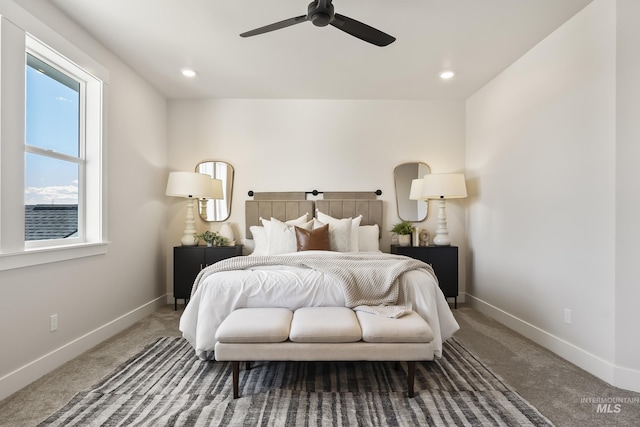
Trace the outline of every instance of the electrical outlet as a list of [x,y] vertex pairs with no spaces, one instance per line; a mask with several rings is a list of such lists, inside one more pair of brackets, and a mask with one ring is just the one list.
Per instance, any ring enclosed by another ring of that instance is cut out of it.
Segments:
[[58,315],[56,314],[54,314],[50,316],[50,332],[56,331],[58,328]]
[[565,308],[564,311],[564,322],[567,324],[571,324],[571,310],[567,308]]

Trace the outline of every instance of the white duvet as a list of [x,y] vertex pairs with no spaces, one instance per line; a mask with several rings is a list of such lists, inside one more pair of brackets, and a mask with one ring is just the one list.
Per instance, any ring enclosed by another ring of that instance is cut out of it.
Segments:
[[[262,266],[244,270],[225,271],[212,274],[202,281],[191,298],[180,320],[180,329],[183,335],[194,348],[198,357],[202,359],[213,359],[213,351],[216,343],[215,334],[217,329],[226,316],[236,309],[251,307],[284,307],[294,310],[302,307],[315,306],[345,306],[345,297],[342,286],[337,278],[318,270],[284,266]],[[427,321],[434,332],[436,347],[435,356],[440,357],[442,353],[442,342],[451,337],[459,328],[445,298],[433,277],[422,270],[413,270],[404,274],[408,285],[408,297],[413,309]]]

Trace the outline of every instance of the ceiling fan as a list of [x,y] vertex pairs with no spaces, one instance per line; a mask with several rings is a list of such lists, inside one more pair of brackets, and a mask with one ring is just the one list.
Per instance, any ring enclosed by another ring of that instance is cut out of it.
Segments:
[[297,24],[308,21],[319,27],[331,25],[353,36],[377,46],[387,46],[396,40],[394,37],[370,26],[353,19],[340,14],[334,13],[334,7],[331,0],[314,0],[308,6],[308,14],[288,19],[239,34],[242,37],[249,37],[288,27]]

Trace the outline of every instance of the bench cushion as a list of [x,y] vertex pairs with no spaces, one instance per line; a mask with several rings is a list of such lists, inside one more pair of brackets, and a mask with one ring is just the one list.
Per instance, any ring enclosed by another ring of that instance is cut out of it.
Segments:
[[291,341],[301,343],[340,343],[361,341],[362,335],[361,329],[355,314],[351,309],[344,307],[305,307],[296,310],[293,315],[289,337]]
[[216,341],[223,343],[274,343],[286,341],[289,335],[289,330],[293,314],[291,310],[284,308],[244,308],[233,311],[221,324],[216,331]]
[[360,311],[356,311],[356,315],[362,330],[362,338],[364,342],[379,343],[396,343],[400,342],[409,343],[428,343],[434,340],[434,336],[433,331],[425,320],[417,312],[412,312],[399,318],[388,318]]

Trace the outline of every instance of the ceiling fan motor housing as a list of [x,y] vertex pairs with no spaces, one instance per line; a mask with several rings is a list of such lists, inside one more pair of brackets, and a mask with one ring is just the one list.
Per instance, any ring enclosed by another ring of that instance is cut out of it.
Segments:
[[329,25],[334,18],[334,7],[331,1],[322,0],[318,0],[313,2],[309,4],[307,17],[315,26],[322,27]]

